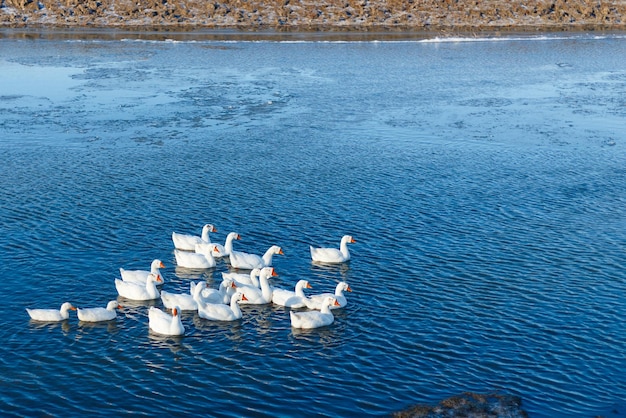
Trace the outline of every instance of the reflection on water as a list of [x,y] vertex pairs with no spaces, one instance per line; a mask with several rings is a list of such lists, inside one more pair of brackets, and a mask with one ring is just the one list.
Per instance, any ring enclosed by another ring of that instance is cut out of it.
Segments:
[[123,307],[123,312],[127,315],[131,315],[139,313],[144,311],[143,307],[144,308],[148,308],[152,306],[160,306],[160,299],[146,300],[135,300],[126,298],[122,296],[118,296],[117,299],[118,303]]
[[325,274],[329,276],[332,273],[337,273],[343,277],[342,282],[345,278],[350,268],[348,263],[331,264],[327,263],[319,262],[312,262],[311,269],[313,274],[317,273],[321,275]]
[[188,279],[196,281],[204,281],[211,282],[215,273],[214,269],[192,269],[176,266],[174,272],[178,279]]
[[156,333],[149,329],[149,336],[152,347],[161,349],[165,348],[169,349],[173,353],[178,353],[186,349],[183,343],[184,341],[184,336],[167,336]]
[[93,330],[98,329],[104,329],[110,333],[116,333],[121,329],[118,324],[118,319],[112,319],[114,320],[107,321],[93,322],[79,321],[78,324],[83,331],[88,332],[93,329]]
[[69,320],[60,321],[56,322],[46,322],[38,321],[30,319],[29,322],[29,328],[32,330],[44,330],[42,329],[50,330],[54,330],[60,328],[66,336],[72,329],[72,326]]
[[330,349],[339,345],[338,339],[342,336],[331,326],[308,330],[306,329],[302,329],[292,328],[290,336],[292,337],[291,341],[296,349],[312,350],[317,351],[321,349]]

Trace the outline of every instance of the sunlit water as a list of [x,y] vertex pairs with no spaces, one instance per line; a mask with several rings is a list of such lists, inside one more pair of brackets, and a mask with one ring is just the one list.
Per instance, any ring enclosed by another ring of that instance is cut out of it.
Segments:
[[[386,415],[415,403],[433,403],[464,391],[518,394],[531,417],[626,415],[626,65],[626,38],[620,34],[518,37],[479,39],[342,42],[308,41],[145,40],[99,37],[0,37],[0,287],[1,291],[0,408],[2,415],[191,414],[218,416],[327,416]],[[215,324],[188,313],[182,318],[187,331],[183,338],[159,338],[148,331],[148,304],[126,302],[116,321],[97,325],[80,324],[74,314],[61,325],[30,322],[25,307],[57,307],[67,300],[80,307],[100,306],[117,297],[114,283],[119,267],[143,269],[156,257],[166,262],[164,290],[186,292],[190,280],[203,280],[216,288],[227,265],[222,261],[210,272],[176,269],[170,232],[198,233],[205,222],[218,226],[213,239],[221,243],[230,230],[242,234],[235,249],[259,253],[277,243],[286,254],[274,257],[275,286],[290,287],[300,278],[310,279],[312,293],[332,291],[340,279],[352,285],[348,308],[338,311],[333,326],[308,332],[292,330],[287,309],[269,305],[244,309],[242,321]],[[337,246],[343,234],[353,234],[352,262],[335,267],[317,267],[310,262],[308,245]]]

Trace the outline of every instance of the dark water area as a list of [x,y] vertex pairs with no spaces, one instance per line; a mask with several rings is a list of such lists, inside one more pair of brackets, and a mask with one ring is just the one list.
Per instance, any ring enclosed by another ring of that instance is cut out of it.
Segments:
[[[91,37],[1,37],[0,46],[0,288],[3,294],[0,360],[0,410],[3,416],[90,414],[250,416],[384,416],[415,403],[433,403],[464,391],[508,393],[519,396],[531,417],[626,415],[626,130],[626,37],[618,34],[569,34],[473,38],[345,41],[331,40],[152,39]],[[229,231],[241,234],[235,249],[258,253],[277,243],[286,254],[274,257],[274,286],[288,288],[304,277],[312,284],[311,294],[332,291],[338,281],[346,280],[353,290],[331,326],[306,332],[291,329],[288,309],[272,305],[244,307],[241,321],[214,324],[188,312],[184,313],[185,337],[164,339],[148,331],[147,309],[162,302],[125,302],[115,321],[93,325],[79,323],[74,312],[63,324],[42,324],[29,320],[26,307],[56,308],[67,300],[79,307],[103,306],[117,295],[114,283],[120,267],[146,270],[154,257],[165,261],[163,290],[186,293],[190,280],[203,280],[216,289],[227,262],[202,272],[176,268],[171,231],[199,234],[205,222],[218,227],[211,239],[222,244]],[[337,246],[343,234],[353,234],[352,261],[335,267],[311,264],[308,245]]]

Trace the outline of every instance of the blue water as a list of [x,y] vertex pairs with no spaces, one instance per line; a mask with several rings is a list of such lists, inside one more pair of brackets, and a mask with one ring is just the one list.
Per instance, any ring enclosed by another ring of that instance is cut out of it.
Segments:
[[[511,393],[523,397],[523,408],[533,417],[626,415],[626,65],[626,37],[619,34],[540,35],[481,38],[342,41],[261,39],[257,41],[165,36],[15,36],[5,31],[0,38],[0,288],[3,294],[0,357],[0,410],[3,416],[102,414],[246,416],[383,416],[417,403],[431,403],[464,391]],[[75,313],[61,325],[30,322],[25,307],[57,307],[67,300],[80,307],[100,306],[117,297],[114,283],[119,267],[145,269],[155,257],[164,260],[165,291],[186,292],[190,280],[204,280],[215,288],[228,265],[222,261],[213,270],[197,272],[176,268],[170,232],[198,233],[205,222],[219,228],[211,237],[221,243],[229,231],[241,233],[236,249],[258,253],[277,243],[286,254],[274,257],[275,286],[290,287],[301,277],[310,280],[312,293],[332,291],[339,280],[347,280],[353,291],[331,327],[307,332],[292,330],[287,309],[274,306],[244,307],[241,322],[212,324],[189,312],[182,317],[187,331],[183,338],[159,338],[148,331],[147,306],[162,303],[126,303],[114,322],[88,326],[78,322]],[[355,236],[350,264],[322,268],[310,262],[308,245],[337,246],[343,234]]]

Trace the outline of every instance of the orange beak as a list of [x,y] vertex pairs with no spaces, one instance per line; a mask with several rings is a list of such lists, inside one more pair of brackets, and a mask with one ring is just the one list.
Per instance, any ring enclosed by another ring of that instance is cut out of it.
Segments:
[[238,233],[235,238],[235,239],[240,240],[240,236]]
[[73,311],[77,310],[77,308],[73,306],[72,307],[68,309],[73,310],[75,310]]
[[337,306],[341,306],[339,302],[335,299],[334,305]]
[[216,229],[213,225],[211,232],[218,232],[217,229],[217,227]]
[[356,242],[354,238],[352,238],[350,242],[351,243],[355,243]]
[[162,261],[159,266],[161,268],[165,268],[165,266]]
[[274,268],[272,268],[271,276],[278,276],[278,274],[276,273]]
[[278,254],[283,255],[284,255],[284,253],[282,249],[283,248],[281,248],[278,253]]
[[233,283],[232,281],[231,286],[232,288],[236,288],[237,287],[234,281]]
[[246,294],[242,294],[242,301],[248,301],[248,298],[244,295]]
[[313,287],[307,282],[306,288],[310,288],[309,289]]
[[172,310],[173,316],[177,316],[178,314],[178,310],[175,308],[173,308],[173,312]]
[[123,307],[123,306],[118,304],[117,309],[122,309]]
[[351,292],[352,292],[352,290],[349,285],[346,289],[346,291]]
[[220,253],[219,249],[216,247],[214,247],[213,250],[218,253]]

